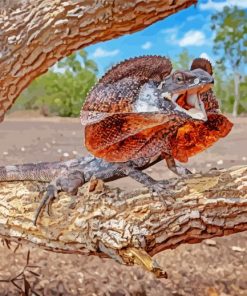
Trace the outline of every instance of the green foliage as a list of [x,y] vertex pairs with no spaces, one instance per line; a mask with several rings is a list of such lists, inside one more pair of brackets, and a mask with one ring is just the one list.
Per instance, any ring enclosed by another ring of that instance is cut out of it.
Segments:
[[189,69],[191,63],[193,59],[193,56],[190,55],[188,50],[187,49],[183,49],[179,55],[177,57],[173,63],[173,67],[175,70],[182,69]]
[[[219,62],[220,67],[216,75],[216,82],[218,85],[216,88],[216,94],[218,98],[221,98],[222,105],[222,109],[228,112],[233,111],[233,115],[237,115],[238,113],[247,111],[246,105],[247,95],[246,96],[247,88],[243,81],[246,81],[246,76],[245,72],[246,68],[245,64],[247,61],[247,12],[236,7],[231,8],[225,7],[222,12],[219,12],[211,17],[212,23],[211,29],[215,30],[214,45],[214,51],[220,57]],[[242,79],[239,84],[239,77],[242,77]],[[230,69],[230,74],[225,70]]]
[[21,95],[17,102],[15,109],[39,109],[45,113],[50,113],[57,114],[61,116],[78,116],[82,105],[87,93],[96,81],[97,66],[93,61],[87,58],[87,53],[83,50],[82,50],[65,58],[57,64],[56,68],[51,69],[45,74],[35,79],[25,91]]
[[[227,76],[218,89],[216,87],[215,91],[217,98],[220,99],[221,107],[222,112],[231,113],[233,109],[235,97],[234,96],[234,80],[231,76]],[[241,100],[240,101],[238,108],[238,114],[245,113],[247,112],[247,76],[246,76],[244,77],[243,77],[239,87],[240,95]]]
[[229,62],[230,65],[234,70],[239,68],[242,62],[246,62],[247,60],[247,12],[236,7],[231,8],[229,7],[224,7],[223,11],[213,15],[211,19],[212,21],[212,29],[216,31],[216,34],[214,38],[214,49],[217,54],[221,55],[221,62],[225,63]]

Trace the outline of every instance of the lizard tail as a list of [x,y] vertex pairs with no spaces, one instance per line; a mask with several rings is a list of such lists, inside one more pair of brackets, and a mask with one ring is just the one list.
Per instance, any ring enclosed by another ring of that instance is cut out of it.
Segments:
[[30,181],[34,180],[48,182],[58,175],[61,170],[61,162],[59,166],[59,162],[55,162],[53,163],[33,163],[17,165],[12,165],[4,166],[0,167],[0,181],[21,181],[30,180]]

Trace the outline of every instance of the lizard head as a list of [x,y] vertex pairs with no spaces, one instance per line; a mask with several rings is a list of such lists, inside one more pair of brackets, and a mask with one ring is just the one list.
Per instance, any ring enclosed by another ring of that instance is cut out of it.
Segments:
[[205,121],[207,120],[207,111],[201,98],[201,94],[202,94],[210,90],[214,82],[212,75],[213,74],[212,67],[209,61],[205,59],[201,58],[196,58],[192,63],[191,67],[189,71],[183,70],[178,70],[174,72],[165,79],[161,83],[159,87],[162,91],[163,96],[167,99],[169,99],[175,104],[177,109],[188,114],[195,119],[199,119]]

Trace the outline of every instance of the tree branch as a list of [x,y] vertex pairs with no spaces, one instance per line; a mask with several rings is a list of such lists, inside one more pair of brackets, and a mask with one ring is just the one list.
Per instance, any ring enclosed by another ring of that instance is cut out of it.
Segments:
[[169,193],[175,200],[173,204],[166,206],[164,197],[151,197],[147,191],[140,192],[124,193],[117,189],[109,189],[99,181],[94,192],[88,192],[88,183],[81,188],[76,198],[60,192],[58,199],[53,203],[51,217],[43,213],[35,227],[32,222],[40,199],[38,191],[45,185],[37,182],[10,182],[0,183],[0,236],[7,239],[25,243],[31,243],[48,250],[56,252],[73,253],[111,257],[124,264],[130,265],[134,263],[141,264],[149,270],[155,272],[158,277],[166,275],[152,262],[150,257],[166,249],[174,248],[183,243],[197,243],[209,238],[227,235],[247,230],[247,166],[241,166],[219,171],[212,171],[203,175],[197,175],[184,179],[171,179]]
[[29,85],[34,78],[47,71],[47,69],[60,59],[85,46],[99,42],[115,38],[125,34],[135,32],[144,28],[155,22],[191,5],[197,3],[197,0],[175,0],[171,1],[149,0],[130,0],[122,1],[110,0],[106,1],[66,0],[46,0],[10,1],[6,0],[3,7],[0,6],[0,66],[1,70],[0,81],[0,122],[6,112],[12,105],[23,89]]

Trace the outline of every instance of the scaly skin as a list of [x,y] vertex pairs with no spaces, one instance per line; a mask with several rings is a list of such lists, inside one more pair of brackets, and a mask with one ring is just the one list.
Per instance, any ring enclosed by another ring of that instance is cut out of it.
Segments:
[[[110,162],[124,162],[141,158],[151,158],[163,154],[177,158],[178,152],[174,153],[174,148],[170,138],[177,134],[178,130],[189,125],[193,126],[194,122],[199,129],[206,130],[204,123],[212,113],[218,115],[213,118],[222,118],[222,122],[228,120],[218,112],[218,104],[216,99],[212,94],[206,105],[203,101],[206,92],[210,94],[213,81],[212,74],[212,66],[207,60],[199,58],[194,60],[191,66],[191,70],[176,71],[171,75],[172,67],[170,62],[166,57],[154,56],[146,56],[128,60],[121,63],[109,70],[90,92],[81,111],[81,120],[85,128],[85,146],[94,156],[102,158]],[[201,149],[190,149],[190,156],[208,147],[219,138],[228,133],[232,124],[221,124],[225,129],[215,135],[214,131],[209,133],[214,135],[213,139],[207,135],[205,145],[201,145]],[[192,136],[189,144],[197,145],[198,138]]]
[[[89,93],[81,112],[81,121],[85,128],[85,146],[93,155],[113,163],[123,163],[126,172],[131,175],[131,169],[127,170],[126,163],[142,158],[149,159],[156,157],[163,157],[167,162],[169,168],[177,174],[187,174],[188,170],[179,168],[174,159],[185,162],[192,156],[209,147],[221,137],[226,136],[231,129],[232,125],[227,118],[219,113],[217,100],[210,89],[214,81],[212,75],[213,71],[210,62],[199,57],[193,61],[190,70],[180,70],[171,74],[172,68],[170,61],[166,57],[156,56],[145,56],[124,61],[114,67],[106,73]],[[151,187],[147,180],[145,186]],[[159,191],[159,183],[157,189]]]
[[[0,167],[0,182],[15,181],[34,181],[51,182],[61,176],[67,176],[72,173],[78,171],[82,173],[84,182],[88,182],[93,176],[107,182],[115,180],[127,175],[122,172],[118,163],[110,163],[103,160],[104,159],[97,158],[91,155],[87,155],[87,156],[60,162],[38,163],[31,163],[19,165],[14,165],[4,166]],[[134,162],[130,162],[127,164],[131,166],[137,170],[142,170],[148,168],[156,163],[162,159],[158,157],[155,159],[150,160],[144,159],[139,159]]]

